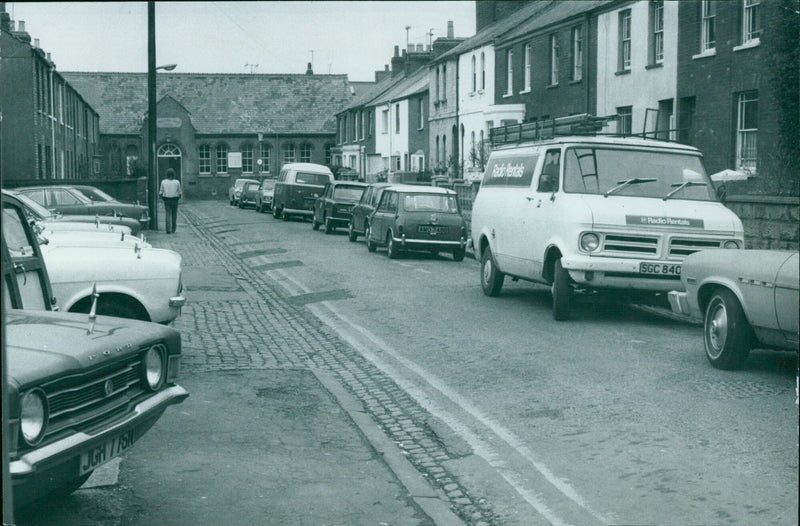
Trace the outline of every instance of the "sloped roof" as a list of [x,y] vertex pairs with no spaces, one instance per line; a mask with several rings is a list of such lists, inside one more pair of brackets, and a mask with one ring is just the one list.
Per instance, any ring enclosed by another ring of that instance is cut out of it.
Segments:
[[[186,108],[198,133],[217,135],[261,131],[271,133],[296,134],[336,133],[335,115],[353,100],[354,96],[346,75],[258,74],[230,74],[160,73],[157,77],[157,100],[169,95]],[[100,115],[100,131],[104,134],[138,134],[147,108],[147,73],[97,72],[62,72],[63,76]],[[363,83],[354,85],[362,90]]]
[[[498,41],[505,42],[538,30],[553,24],[561,22],[574,16],[579,15],[611,3],[614,0],[564,0],[550,2],[549,8],[543,10],[537,13],[532,17],[501,35],[498,35]],[[513,14],[508,18],[513,18]]]
[[367,105],[371,101],[382,94],[387,90],[392,88],[395,84],[405,79],[405,74],[401,72],[398,76],[393,77],[390,75],[378,82],[369,89],[358,95],[344,108],[339,112]]
[[427,68],[421,68],[408,77],[394,85],[387,91],[381,95],[370,101],[368,105],[373,106],[383,104],[392,101],[405,98],[428,89],[429,83],[429,73]]

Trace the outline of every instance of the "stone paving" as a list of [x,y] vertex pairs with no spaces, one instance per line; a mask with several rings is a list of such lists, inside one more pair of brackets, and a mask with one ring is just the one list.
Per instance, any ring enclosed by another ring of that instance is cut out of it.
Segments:
[[[488,503],[473,497],[442,464],[458,457],[458,452],[450,452],[427,424],[429,415],[391,379],[361,355],[302,305],[291,302],[266,274],[248,267],[238,256],[253,248],[247,244],[227,245],[220,237],[220,229],[226,224],[203,215],[202,201],[181,204],[177,235],[168,236],[162,232],[150,234],[149,240],[157,247],[170,248],[182,254],[185,268],[221,266],[241,285],[237,288],[246,293],[242,299],[194,300],[191,285],[187,287],[188,302],[174,326],[181,331],[183,340],[183,367],[185,372],[270,368],[314,368],[329,370],[345,388],[362,403],[366,411],[434,487],[440,489],[448,498],[453,512],[469,525],[482,526],[499,523]],[[214,283],[208,283],[198,289],[214,290]],[[220,286],[219,290],[233,290],[238,287]],[[225,206],[221,201],[214,206]]]

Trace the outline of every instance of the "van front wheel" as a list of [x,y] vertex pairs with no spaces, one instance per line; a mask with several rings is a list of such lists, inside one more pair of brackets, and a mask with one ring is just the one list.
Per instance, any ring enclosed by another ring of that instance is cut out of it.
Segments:
[[495,297],[499,295],[504,281],[505,275],[497,269],[492,256],[491,249],[487,247],[484,251],[481,260],[481,284],[484,294],[488,296]]
[[554,277],[551,289],[553,301],[553,316],[555,320],[560,321],[569,319],[570,315],[572,289],[571,282],[568,272],[562,266],[560,259],[555,261],[554,273]]

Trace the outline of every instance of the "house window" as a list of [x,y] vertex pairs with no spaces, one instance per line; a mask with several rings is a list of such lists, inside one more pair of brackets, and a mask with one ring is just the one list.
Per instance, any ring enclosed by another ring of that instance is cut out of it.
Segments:
[[395,104],[394,106],[395,118],[395,134],[399,134],[400,132],[400,109],[399,104]]
[[242,173],[253,173],[253,147],[250,143],[242,146]]
[[436,165],[439,166],[440,165],[440,161],[441,157],[440,156],[440,141],[439,136],[436,136],[435,141],[435,145],[436,145],[435,149],[435,153],[436,159],[435,157]]
[[631,10],[627,9],[619,13],[619,47],[618,70],[621,71],[629,71],[631,67]]
[[289,143],[284,146],[283,153],[283,164],[292,163],[296,161],[295,145],[293,143]]
[[525,64],[524,77],[524,91],[531,91],[531,45],[527,43],[524,47],[524,60]]
[[424,129],[425,118],[424,113],[424,99],[420,97],[419,102],[419,123],[420,121],[419,128],[420,130]]
[[480,69],[481,67],[481,82],[480,84],[481,88],[479,89],[484,90],[485,88],[485,55],[483,51],[481,54]]
[[301,145],[300,152],[300,162],[311,163],[311,157],[312,147],[310,143],[306,143]]
[[447,75],[446,64],[442,66],[442,101],[446,103],[447,97]]
[[664,48],[663,44],[664,32],[664,20],[663,16],[664,4],[663,0],[650,1],[651,38],[650,36],[650,64],[659,64],[663,62],[663,58]]
[[742,43],[758,42],[761,33],[759,13],[760,0],[744,0],[743,7],[744,7],[743,20],[743,34]]
[[736,160],[736,169],[750,173],[757,173],[757,149],[758,113],[758,91],[749,91],[738,94],[737,115]]
[[260,144],[260,156],[262,163],[261,171],[266,173],[270,172],[270,159],[271,149],[270,145],[264,143]]
[[680,99],[680,103],[678,119],[678,126],[679,142],[685,144],[691,145],[693,142],[693,131],[696,103],[696,99],[693,95],[692,97],[685,97]]
[[446,135],[442,135],[442,162],[445,167],[447,163],[447,140]]
[[366,115],[363,111],[359,113],[360,121],[360,140],[364,140],[365,136],[366,120]]
[[628,106],[624,107],[617,107],[617,133],[621,135],[631,135],[632,129],[632,106]]
[[126,173],[128,176],[132,176],[136,175],[136,171],[139,157],[138,147],[134,145],[129,145],[126,149]]
[[199,171],[200,174],[211,174],[211,149],[209,145],[200,145],[198,149]]
[[224,144],[219,144],[216,148],[216,173],[221,174],[227,173],[228,167],[228,146]]
[[715,24],[716,6],[715,2],[705,0],[701,2],[701,52],[709,51],[715,49]]
[[578,81],[582,79],[583,56],[582,29],[581,25],[576,27],[572,28],[571,48],[572,62],[572,81]]
[[342,137],[343,142],[348,142],[348,121],[347,116],[346,114],[343,118],[343,139]]
[[436,69],[436,96],[435,101],[437,104],[440,100],[440,71],[438,67]]
[[559,49],[557,34],[552,34],[550,37],[550,85],[557,85],[559,73],[558,69]]
[[471,58],[471,71],[472,87],[471,91],[474,93],[477,89],[477,78],[476,61],[476,57],[473,55]]
[[513,92],[513,51],[509,48],[506,53],[507,71],[507,80],[506,78],[507,86],[506,95],[511,95]]
[[332,161],[332,145],[328,143],[328,144],[325,145],[325,164],[329,166],[331,165]]
[[385,109],[387,110],[382,110],[382,133],[384,134],[388,133],[389,119],[389,109]]

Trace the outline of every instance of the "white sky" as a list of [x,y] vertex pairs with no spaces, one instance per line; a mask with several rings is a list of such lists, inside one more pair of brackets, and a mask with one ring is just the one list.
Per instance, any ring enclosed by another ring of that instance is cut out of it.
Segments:
[[[447,21],[454,21],[455,37],[469,37],[475,33],[475,1],[327,2],[220,2],[156,2],[156,39],[157,65],[178,63],[176,72],[281,73],[304,73],[313,53],[313,70],[319,74],[346,74],[354,81],[374,81],[374,72],[389,64],[395,45],[405,48],[407,25],[409,43],[429,43],[428,32],[433,29],[433,39],[446,35]],[[53,59],[59,71],[102,71],[147,72],[147,2],[50,2],[42,3],[8,2],[5,7],[15,21],[24,21],[26,30]]]

